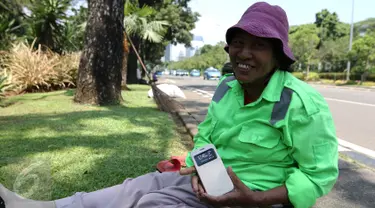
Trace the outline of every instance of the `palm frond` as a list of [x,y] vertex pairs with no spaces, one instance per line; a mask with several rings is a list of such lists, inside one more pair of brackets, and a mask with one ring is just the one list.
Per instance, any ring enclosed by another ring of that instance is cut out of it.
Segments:
[[138,7],[134,4],[133,4],[128,0],[125,2],[124,9],[124,16],[129,16],[127,15],[134,14],[138,9]]
[[136,34],[138,26],[137,21],[137,17],[133,15],[129,16],[128,16],[124,18],[124,24],[126,31],[129,35],[133,35]]
[[145,30],[143,34],[143,39],[146,40],[151,41],[149,42],[159,43],[163,40],[163,36],[160,34],[148,28],[148,29]]
[[153,8],[146,5],[143,6],[143,7],[136,12],[138,16],[143,17],[147,17],[155,13],[156,12],[154,8],[153,10]]
[[157,32],[162,32],[164,30],[164,26],[168,26],[170,24],[166,21],[152,21],[148,23],[147,26],[147,27],[152,29],[153,30]]
[[128,0],[125,4],[124,12],[125,10],[124,25],[126,32],[130,35],[136,35],[140,37],[145,40],[152,42],[159,43],[163,40],[163,37],[166,29],[163,27],[169,25],[167,21],[149,21],[149,17],[156,12],[153,8],[146,5],[141,8],[137,7],[138,6],[129,2]]

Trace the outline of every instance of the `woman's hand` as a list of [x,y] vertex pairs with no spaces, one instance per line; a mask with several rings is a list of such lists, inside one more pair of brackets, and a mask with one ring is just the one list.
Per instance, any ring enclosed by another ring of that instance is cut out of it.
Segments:
[[195,193],[196,193],[198,198],[199,198],[199,195],[205,193],[205,191],[202,184],[201,183],[199,178],[196,174],[196,168],[193,166],[188,168],[180,170],[180,174],[183,175],[192,175],[191,182],[192,188]]
[[[196,193],[198,198],[203,201],[207,203],[212,205],[225,206],[256,206],[255,199],[256,192],[251,190],[240,180],[230,167],[227,170],[230,177],[234,185],[234,190],[228,193],[221,196],[212,196],[206,193],[203,188],[202,184],[201,184],[198,176],[193,175],[191,180],[192,184],[193,191]],[[195,167],[191,167],[180,171],[180,175],[186,175],[196,173]]]

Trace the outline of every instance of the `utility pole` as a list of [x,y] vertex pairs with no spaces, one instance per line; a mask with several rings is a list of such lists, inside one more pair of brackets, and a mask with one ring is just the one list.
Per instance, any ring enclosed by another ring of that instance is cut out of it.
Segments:
[[[354,24],[353,26],[354,10],[354,1],[356,0],[352,0],[352,11],[351,24],[350,35],[349,48],[349,52],[351,51],[352,47],[353,34],[353,30]],[[351,64],[350,60],[348,60],[347,67],[347,73],[346,80],[349,81],[350,79],[350,70]]]

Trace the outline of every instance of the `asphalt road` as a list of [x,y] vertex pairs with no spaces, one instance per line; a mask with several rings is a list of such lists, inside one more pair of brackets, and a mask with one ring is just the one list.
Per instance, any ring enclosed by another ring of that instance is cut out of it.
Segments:
[[[375,151],[375,91],[338,87],[329,87],[318,85],[311,85],[316,89],[324,96],[332,112],[337,131],[337,135],[340,139],[366,148]],[[184,89],[197,89],[213,94],[215,90],[218,81],[212,80],[208,81],[201,78],[182,77],[174,77],[170,76],[164,78],[172,80],[173,83]],[[212,99],[206,96],[201,99]]]

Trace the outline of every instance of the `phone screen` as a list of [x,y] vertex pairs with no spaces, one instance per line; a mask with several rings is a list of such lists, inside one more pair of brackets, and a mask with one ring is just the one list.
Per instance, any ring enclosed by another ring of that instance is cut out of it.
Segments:
[[199,154],[194,156],[194,158],[198,166],[204,165],[205,164],[211,161],[216,159],[217,157],[217,156],[214,150],[210,148],[210,149],[207,150]]

